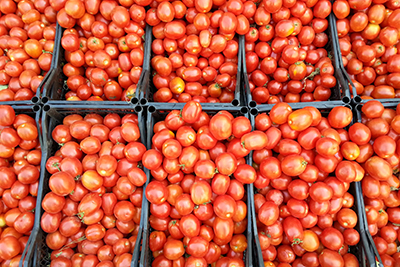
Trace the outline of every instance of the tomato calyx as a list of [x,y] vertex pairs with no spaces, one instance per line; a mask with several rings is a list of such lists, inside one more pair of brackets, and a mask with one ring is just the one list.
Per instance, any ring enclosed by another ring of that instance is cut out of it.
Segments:
[[76,214],[77,215],[80,220],[81,218],[82,223],[83,222],[83,218],[85,214],[83,213],[85,212],[81,212]]
[[394,226],[400,227],[400,224],[392,223]]
[[246,149],[244,141],[241,142],[242,147]]
[[52,52],[44,50],[42,50],[42,53],[54,54]]
[[0,91],[5,90],[3,89],[8,89],[9,86],[7,85],[0,85]]
[[125,95],[128,97],[135,97],[136,93],[131,93],[129,92]]
[[271,238],[271,235],[268,233],[264,232],[260,232],[261,235],[264,235],[270,238]]
[[303,241],[302,240],[298,238],[294,238],[292,243],[292,247],[294,245],[298,245],[303,243]]

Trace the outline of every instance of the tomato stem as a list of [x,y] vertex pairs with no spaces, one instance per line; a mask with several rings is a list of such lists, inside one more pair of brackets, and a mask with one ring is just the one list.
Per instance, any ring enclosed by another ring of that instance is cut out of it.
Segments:
[[73,244],[78,243],[87,239],[85,235],[79,238],[75,241],[73,241],[65,245],[61,248],[59,249],[59,253],[58,253],[54,256],[59,257],[62,253],[62,251],[68,248],[69,248],[69,246]]
[[[55,162],[57,163],[53,163],[52,166],[53,167],[57,168],[58,171],[62,171],[61,170],[59,166],[59,163]],[[61,144],[60,146],[62,146]]]

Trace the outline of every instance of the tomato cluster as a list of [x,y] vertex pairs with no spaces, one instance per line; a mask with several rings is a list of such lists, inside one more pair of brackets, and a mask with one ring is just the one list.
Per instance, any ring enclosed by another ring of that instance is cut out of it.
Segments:
[[138,117],[134,114],[128,114],[122,117],[113,113],[102,117],[97,114],[89,114],[83,117],[77,114],[66,116],[62,124],[55,127],[52,133],[53,140],[60,144],[61,148],[47,160],[46,169],[51,175],[48,182],[51,191],[46,194],[42,201],[42,207],[44,211],[41,218],[41,228],[47,233],[46,244],[52,250],[51,257],[51,266],[130,266],[133,251],[135,247],[140,220],[143,191],[142,187],[146,180],[146,175],[138,166],[146,150],[145,146],[139,141],[141,137],[138,125]]
[[[206,266],[211,263],[220,266],[244,266],[243,254],[247,247],[247,238],[245,234],[248,222],[245,186],[256,181],[256,172],[252,166],[246,164],[244,157],[248,155],[251,150],[244,147],[242,142],[251,147],[256,140],[246,140],[251,131],[251,125],[248,117],[240,116],[234,118],[232,114],[225,111],[221,111],[212,116],[203,111],[199,103],[190,100],[184,107],[182,111],[173,110],[166,116],[164,121],[157,122],[154,126],[154,135],[152,139],[152,149],[148,150],[143,157],[143,165],[150,170],[152,178],[145,191],[145,195],[150,203],[150,225],[154,230],[150,235],[150,249],[154,255],[153,267],[160,266]],[[191,256],[185,258],[185,253]]]
[[257,171],[257,178],[253,185],[258,189],[254,199],[260,245],[265,266],[320,266],[324,267],[333,266],[358,266],[358,261],[355,255],[348,253],[349,246],[357,245],[361,237],[355,228],[358,220],[356,212],[351,209],[354,203],[354,198],[348,191],[350,183],[362,180],[364,176],[364,170],[358,162],[354,161],[358,157],[356,147],[365,141],[360,135],[360,126],[354,123],[347,132],[344,128],[349,125],[353,118],[351,109],[344,107],[337,107],[332,109],[327,117],[322,117],[320,112],[313,106],[293,111],[287,103],[277,103],[268,114],[263,113],[254,118],[256,130],[251,133],[258,139],[259,146],[253,153],[253,165]]
[[238,58],[239,44],[235,34],[245,35],[249,29],[249,20],[256,10],[256,5],[252,1],[230,0],[215,1],[209,0],[184,0],[171,2],[165,1],[159,3],[153,0],[152,7],[147,13],[146,22],[153,26],[153,34],[155,38],[152,43],[152,52],[156,55],[150,60],[154,70],[153,83],[156,89],[153,96],[154,102],[186,102],[193,100],[200,102],[214,102],[230,103],[235,97],[234,93],[236,86],[236,77],[238,70]]
[[0,0],[0,56],[0,101],[14,101],[31,100],[36,94],[39,86],[47,72],[50,70],[56,30],[55,24],[56,20],[56,12],[50,5],[48,1],[24,1]]
[[367,217],[369,231],[373,237],[378,252],[383,262],[384,266],[399,266],[400,260],[400,254],[397,249],[400,239],[400,193],[399,195],[400,184],[398,176],[398,172],[400,159],[399,155],[400,119],[400,105],[398,105],[396,110],[392,109],[386,108],[379,102],[375,100],[371,100],[362,106],[362,121],[364,130],[358,132],[367,142],[363,145],[359,146],[359,155],[355,160],[364,166],[366,175],[362,182],[362,189],[364,197],[366,217]]
[[34,213],[36,205],[36,198],[38,190],[40,172],[41,150],[38,139],[38,132],[35,120],[29,116],[24,114],[16,115],[12,107],[1,105],[0,110],[0,188],[0,261],[2,266],[9,266],[13,267],[18,266],[21,259],[21,255],[24,250],[29,238],[30,233],[34,225]]
[[400,56],[396,47],[399,40],[400,18],[400,4],[396,1],[373,1],[369,0],[365,1],[355,0],[338,0],[333,5],[333,11],[338,19],[336,23],[339,37],[339,42],[344,65],[358,94],[364,99],[372,99],[395,98],[400,97]]
[[61,44],[65,51],[64,55],[67,62],[63,67],[63,72],[67,77],[67,85],[70,90],[65,96],[66,100],[75,101],[85,100],[90,101],[129,101],[135,96],[137,84],[141,75],[144,56],[143,43],[146,13],[143,6],[135,4],[131,1],[115,1],[107,0],[103,1],[97,0],[88,1],[74,0],[68,0],[58,4],[55,8],[58,12],[57,17],[58,23],[66,29],[61,40]]
[[328,42],[328,36],[325,31],[329,28],[327,18],[331,12],[331,2],[327,0],[309,0],[305,1],[287,0],[264,0],[257,8],[251,20],[255,23],[245,36],[245,57],[251,95],[253,100],[259,104],[274,104],[280,102],[298,102],[327,101],[331,95],[331,89],[337,85],[331,57],[325,47]]

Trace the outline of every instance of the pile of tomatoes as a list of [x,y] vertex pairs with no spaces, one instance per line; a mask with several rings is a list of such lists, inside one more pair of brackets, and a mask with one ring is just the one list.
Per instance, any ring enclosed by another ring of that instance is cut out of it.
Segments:
[[150,60],[154,70],[153,83],[156,89],[153,96],[154,102],[186,102],[193,100],[200,102],[217,102],[230,103],[235,97],[234,93],[236,86],[236,77],[238,70],[238,55],[239,47],[237,34],[244,35],[249,31],[249,21],[257,8],[253,1],[229,0],[215,1],[209,0],[185,0],[171,2],[165,1],[160,3],[153,1],[151,7],[147,13],[146,22],[153,27],[152,31],[155,38],[152,43],[152,51],[155,56]]
[[146,175],[138,166],[146,150],[145,146],[139,141],[141,137],[138,125],[138,117],[134,114],[128,114],[122,117],[113,113],[102,117],[96,114],[89,114],[84,117],[76,114],[65,117],[63,123],[55,127],[52,133],[53,140],[61,145],[60,149],[52,156],[47,159],[46,168],[51,175],[48,182],[50,190],[44,197],[41,204],[44,211],[41,218],[41,228],[47,233],[46,244],[52,250],[51,257],[51,266],[98,266],[105,267],[114,266],[121,267],[130,266],[133,251],[135,247],[141,214],[141,208],[143,191],[142,187],[146,180]]
[[35,120],[30,116],[23,114],[16,115],[12,107],[1,105],[0,110],[0,218],[0,262],[2,266],[9,266],[14,267],[19,266],[21,255],[24,250],[29,238],[30,233],[34,225],[35,212],[40,172],[41,150],[38,138],[38,132]]
[[378,252],[384,265],[389,267],[400,266],[400,254],[397,248],[400,241],[400,193],[399,195],[400,184],[398,174],[400,159],[399,148],[400,126],[400,105],[395,109],[384,108],[382,104],[374,99],[364,104],[362,108],[362,123],[364,129],[361,133],[365,143],[359,147],[360,154],[355,160],[364,166],[366,175],[362,181],[362,189],[364,197],[365,209],[369,231],[373,237]]
[[[246,203],[246,193],[245,186],[256,181],[256,170],[245,162],[245,157],[250,153],[254,140],[246,139],[252,130],[249,119],[243,116],[234,117],[230,112],[222,111],[209,116],[196,101],[189,101],[182,110],[172,110],[165,118],[154,125],[154,135],[152,139],[152,148],[145,153],[142,161],[144,166],[151,171],[151,180],[145,191],[145,195],[150,204],[150,225],[153,230],[150,234],[149,243],[154,259],[151,266],[205,266],[212,264],[219,266],[244,266],[243,257],[248,241],[245,234],[248,222],[247,215],[249,208]],[[242,142],[246,143],[247,148],[243,147]]]
[[101,1],[97,0],[91,1],[69,0],[65,1],[54,2],[54,9],[58,11],[57,16],[57,21],[65,30],[61,39],[61,44],[65,51],[64,55],[67,62],[63,67],[63,72],[67,78],[66,83],[69,89],[65,96],[65,100],[76,101],[86,100],[91,101],[129,101],[136,95],[136,87],[141,74],[144,56],[143,42],[146,12],[143,6],[135,4],[131,1],[115,1],[109,0]]
[[52,58],[52,54],[54,46],[55,34],[56,11],[50,5],[48,1],[24,1],[2,0],[0,2],[0,96],[0,101],[18,101],[29,100],[36,95],[38,88],[44,77],[50,69]]
[[[282,266],[316,266],[329,267],[358,266],[358,261],[355,255],[348,253],[349,246],[357,245],[361,237],[355,228],[358,221],[357,213],[351,209],[354,203],[354,197],[348,191],[350,183],[362,180],[364,176],[363,167],[355,160],[359,153],[358,147],[367,141],[360,137],[360,133],[365,126],[354,123],[348,130],[342,129],[352,122],[352,111],[346,107],[337,107],[332,109],[327,117],[321,117],[321,113],[313,106],[293,111],[287,103],[278,103],[273,107],[268,115],[264,113],[255,117],[255,129],[252,133],[259,140],[253,154],[253,165],[257,171],[257,178],[253,185],[258,189],[254,199],[259,239],[264,265],[269,267]],[[374,168],[380,169],[375,163]]]
[[274,104],[280,102],[300,102],[325,101],[330,98],[332,88],[336,86],[336,81],[332,59],[325,47],[329,39],[326,32],[328,28],[328,17],[332,9],[330,0],[309,0],[305,1],[287,0],[263,0],[252,15],[252,23],[256,23],[245,36],[246,65],[252,99],[259,104]]
[[400,20],[400,4],[396,1],[378,1],[344,0],[334,1],[332,9],[337,18],[337,27],[340,47],[344,65],[358,94],[364,99],[372,99],[395,98],[400,97],[400,56],[396,47],[399,40]]

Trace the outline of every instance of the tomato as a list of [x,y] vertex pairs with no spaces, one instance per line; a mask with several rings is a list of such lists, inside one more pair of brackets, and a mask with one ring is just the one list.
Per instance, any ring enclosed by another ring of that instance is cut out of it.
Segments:
[[168,239],[164,244],[163,248],[165,257],[170,260],[176,260],[183,256],[185,252],[183,245],[184,244],[180,241],[175,239],[170,238],[172,239]]
[[215,199],[213,204],[214,206],[214,211],[217,216],[223,219],[227,219],[232,218],[235,214],[237,208],[235,200],[231,197],[226,195],[224,196],[219,196]]
[[218,217],[216,217],[213,226],[215,237],[221,240],[229,240],[232,238],[234,225],[232,219],[222,219]]
[[98,194],[94,193],[89,193],[91,194],[87,194],[81,201],[78,206],[78,212],[79,212],[78,216],[81,218],[83,218],[85,216],[92,214],[96,211],[100,209],[102,201],[101,197]]
[[55,193],[51,192],[50,192],[43,198],[42,205],[43,209],[47,212],[52,213],[57,213],[61,211],[65,204],[65,198],[57,195]]
[[331,266],[331,264],[334,264],[336,266],[344,266],[344,261],[342,257],[339,253],[328,249],[324,249],[319,256],[319,261],[322,267],[323,266]]
[[11,259],[16,256],[20,253],[21,248],[20,244],[16,238],[12,236],[8,236],[3,238],[0,240],[1,253],[0,255],[3,259],[7,260]]
[[332,227],[328,227],[330,228],[325,228],[322,232],[320,236],[321,243],[327,248],[333,250],[338,250],[342,247],[344,243],[344,239],[342,233],[338,230]]
[[305,170],[307,165],[307,163],[303,157],[299,155],[289,155],[284,158],[281,163],[282,172],[287,175],[290,176],[298,176],[302,174]]
[[304,236],[301,244],[300,244],[302,248],[309,252],[313,252],[317,250],[319,246],[319,242],[320,244],[318,237],[316,233],[310,230],[304,230],[303,234]]
[[317,182],[311,186],[309,192],[312,199],[317,202],[327,201],[331,199],[333,195],[333,190],[326,184],[322,182]]
[[293,244],[300,244],[304,238],[304,234],[301,223],[299,220],[293,217],[289,216],[283,220],[283,228],[286,235],[289,239],[289,241]]
[[354,211],[350,209],[346,208],[341,210],[340,210],[337,216],[339,224],[345,228],[354,228],[357,222],[357,217]]
[[328,116],[328,120],[330,125],[335,128],[343,128],[347,126],[351,123],[352,117],[352,113],[350,109],[346,107],[334,107],[330,112]]
[[288,123],[290,127],[294,130],[298,131],[302,131],[306,129],[311,125],[313,121],[313,117],[311,113],[308,110],[302,109],[292,112],[288,117]]
[[56,194],[60,196],[65,196],[69,194],[74,190],[75,186],[75,181],[74,179],[69,173],[65,172],[59,172],[54,174],[50,177],[49,184],[50,189]]
[[269,115],[271,120],[276,124],[283,124],[287,122],[289,116],[292,112],[292,108],[286,103],[279,103],[275,105],[274,106],[271,110]]
[[15,113],[14,109],[10,106],[4,105],[0,105],[0,109],[3,113],[4,112],[0,119],[0,125],[3,126],[8,126],[12,125],[15,119]]
[[200,231],[200,222],[194,215],[190,214],[189,215],[183,216],[180,221],[180,229],[182,233],[183,234],[188,237],[193,237],[197,236]]
[[258,212],[258,216],[259,220],[267,226],[273,225],[277,220],[279,216],[279,209],[277,205],[274,202],[268,201],[261,206]]
[[[389,163],[379,157],[375,156],[368,159],[365,165],[365,170],[373,177],[379,180],[385,181],[391,177],[391,174],[387,173],[390,171],[391,173],[391,168]],[[377,172],[378,168],[381,171]]]
[[211,200],[212,194],[211,186],[207,182],[203,181],[195,181],[192,186],[191,189],[190,194],[194,204],[198,205],[209,202]]

